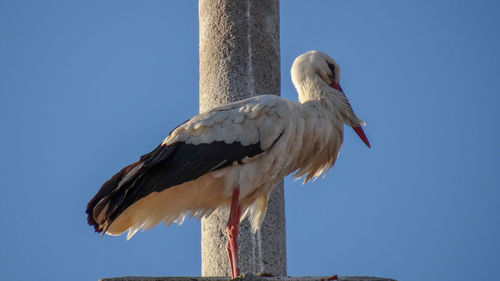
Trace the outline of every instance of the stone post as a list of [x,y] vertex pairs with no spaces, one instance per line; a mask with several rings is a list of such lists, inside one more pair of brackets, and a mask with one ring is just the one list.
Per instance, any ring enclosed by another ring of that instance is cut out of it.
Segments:
[[[206,111],[216,106],[262,94],[280,94],[279,0],[199,0],[199,8],[200,112]],[[245,220],[240,226],[239,244],[240,264],[240,272],[263,272],[278,276],[286,276],[286,253],[285,230],[284,199],[283,182],[276,187],[271,195],[265,220],[260,231],[254,235],[251,231],[249,223]],[[229,276],[230,272],[226,249],[226,235],[227,213],[218,210],[206,219],[202,219],[202,276]]]

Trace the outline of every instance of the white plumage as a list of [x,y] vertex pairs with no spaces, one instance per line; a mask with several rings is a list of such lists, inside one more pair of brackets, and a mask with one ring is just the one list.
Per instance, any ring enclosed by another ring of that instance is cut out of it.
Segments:
[[123,169],[105,184],[88,205],[89,223],[95,226],[96,231],[117,235],[129,230],[128,239],[139,229],[150,229],[162,221],[168,225],[177,220],[182,221],[186,214],[199,218],[209,214],[216,208],[230,205],[234,189],[239,187],[238,205],[244,215],[249,215],[253,230],[258,229],[265,215],[268,198],[274,186],[285,176],[294,172],[297,178],[303,177],[305,182],[320,176],[334,165],[343,141],[343,123],[352,126],[365,143],[369,144],[360,127],[365,124],[354,113],[339,84],[340,70],[336,62],[325,54],[317,51],[310,51],[298,57],[291,68],[292,80],[299,94],[299,103],[271,95],[258,96],[218,107],[208,112],[196,116],[173,130],[158,148],[143,157],[137,162]]

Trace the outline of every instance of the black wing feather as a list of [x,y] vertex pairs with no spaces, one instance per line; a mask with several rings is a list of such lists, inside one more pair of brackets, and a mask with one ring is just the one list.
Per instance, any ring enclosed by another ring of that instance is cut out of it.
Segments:
[[[137,201],[153,192],[160,192],[168,188],[197,178],[209,172],[224,168],[231,165],[235,162],[239,163],[246,157],[253,157],[264,152],[261,148],[259,143],[246,145],[236,142],[228,144],[222,141],[206,144],[189,144],[182,142],[166,145],[160,145],[150,153],[142,156],[140,160],[124,168],[105,183],[87,205],[88,223],[93,226],[97,232],[105,231],[120,214]],[[120,186],[117,186],[135,166],[143,164],[131,178]],[[104,218],[97,218],[105,206],[109,206]]]

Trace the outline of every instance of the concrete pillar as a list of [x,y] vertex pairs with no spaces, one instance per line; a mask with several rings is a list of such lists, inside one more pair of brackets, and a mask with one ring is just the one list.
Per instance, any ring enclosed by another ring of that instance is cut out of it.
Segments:
[[[280,94],[280,56],[279,33],[279,0],[199,0],[200,100],[200,113],[219,105],[262,94]],[[264,272],[279,276],[286,276],[286,255],[284,201],[283,184],[281,183],[274,189],[269,202],[267,215],[260,231],[255,235],[251,233],[249,224],[246,220],[240,227],[239,246],[241,272]],[[227,213],[218,210],[208,218],[202,220],[202,276],[229,276],[230,272],[226,249],[226,235]]]

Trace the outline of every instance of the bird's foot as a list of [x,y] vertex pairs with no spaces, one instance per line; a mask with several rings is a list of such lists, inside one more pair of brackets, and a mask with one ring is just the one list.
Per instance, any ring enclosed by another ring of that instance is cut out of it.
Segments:
[[325,281],[338,280],[338,275],[336,274],[334,275],[333,275],[329,277],[325,277],[320,279],[320,281]]

